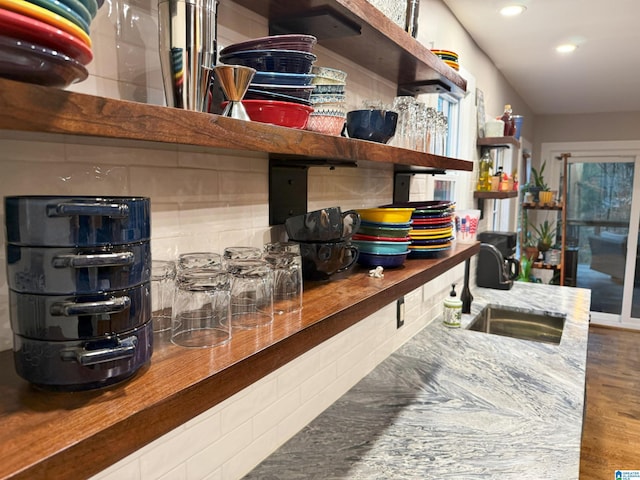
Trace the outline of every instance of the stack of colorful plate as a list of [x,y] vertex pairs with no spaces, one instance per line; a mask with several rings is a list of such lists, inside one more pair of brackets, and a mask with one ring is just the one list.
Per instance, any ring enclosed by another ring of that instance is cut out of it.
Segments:
[[326,67],[315,66],[311,69],[314,76],[312,83],[315,88],[312,93],[311,100],[314,110],[310,116],[307,128],[309,130],[330,135],[340,135],[344,126],[347,111],[346,104],[346,83],[347,73],[337,69]]
[[225,64],[244,65],[256,69],[256,73],[244,98],[248,100],[270,100],[297,103],[311,107],[310,97],[314,87],[310,84],[314,76],[310,72],[316,56],[311,52],[317,41],[315,36],[299,34],[288,34],[262,37],[230,45],[220,50],[220,62]]
[[459,57],[457,53],[452,51],[446,50],[431,50],[434,54],[443,60],[446,64],[452,68],[457,71],[459,70]]
[[427,201],[423,202],[411,202],[393,205],[414,208],[411,218],[413,228],[407,233],[411,240],[409,258],[433,258],[450,249],[454,238],[453,233],[454,211],[455,203],[450,201]]
[[408,234],[411,229],[411,218],[412,208],[386,208],[356,209],[361,218],[361,223],[357,231],[352,238],[352,243],[358,247],[360,254],[358,260],[360,264],[369,267],[381,266],[385,268],[392,268],[401,266],[409,253],[408,248],[411,242]]
[[95,0],[0,0],[0,77],[42,85],[63,88],[86,79],[89,74],[85,66],[93,60],[92,44],[89,35],[90,24],[97,13],[100,4]]

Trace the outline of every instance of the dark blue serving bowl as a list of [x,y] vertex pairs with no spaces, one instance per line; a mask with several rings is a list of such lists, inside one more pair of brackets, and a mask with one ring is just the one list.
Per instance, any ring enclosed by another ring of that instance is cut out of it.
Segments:
[[375,267],[380,266],[384,268],[396,268],[402,266],[410,252],[406,251],[401,253],[387,254],[389,253],[384,254],[368,253],[360,251],[357,262],[361,265],[368,267]]
[[398,117],[397,112],[388,110],[370,109],[364,110],[355,110],[347,113],[346,122],[346,130],[349,137],[352,138],[373,141],[379,143],[387,143],[395,134]]
[[248,66],[262,72],[290,73],[308,75],[317,57],[312,53],[284,50],[252,50],[250,51],[239,51],[220,57],[221,62],[227,64]]

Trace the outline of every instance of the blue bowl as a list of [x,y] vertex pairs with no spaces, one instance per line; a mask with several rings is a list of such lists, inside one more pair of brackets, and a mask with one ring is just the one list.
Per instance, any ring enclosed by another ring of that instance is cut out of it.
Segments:
[[397,254],[406,252],[411,242],[380,241],[352,240],[352,243],[357,246],[360,252],[378,254]]
[[367,140],[379,143],[386,143],[394,136],[396,129],[398,117],[397,112],[377,109],[369,109],[365,110],[355,110],[347,113],[346,122],[346,128],[349,138]]
[[403,265],[410,251],[406,251],[401,253],[387,254],[380,254],[360,252],[358,259],[358,264],[368,267],[375,267],[380,266],[384,268],[396,268]]
[[254,75],[252,82],[258,84],[283,85],[291,85],[306,86],[310,85],[315,75],[311,74],[305,74],[283,73],[258,71]]

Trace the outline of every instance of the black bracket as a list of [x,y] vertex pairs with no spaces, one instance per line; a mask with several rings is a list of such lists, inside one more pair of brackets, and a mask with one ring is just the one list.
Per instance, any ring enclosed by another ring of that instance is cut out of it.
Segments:
[[426,174],[433,175],[446,173],[446,171],[442,169],[438,169],[427,167],[413,167],[402,165],[396,165],[394,169],[394,180],[393,203],[404,203],[409,202],[410,186],[411,177],[417,174]]
[[270,158],[269,165],[269,225],[282,225],[289,217],[303,214],[307,212],[308,186],[308,168],[314,166],[327,166],[332,169],[336,167],[357,167],[357,163],[352,161],[335,161],[319,159],[300,159]]

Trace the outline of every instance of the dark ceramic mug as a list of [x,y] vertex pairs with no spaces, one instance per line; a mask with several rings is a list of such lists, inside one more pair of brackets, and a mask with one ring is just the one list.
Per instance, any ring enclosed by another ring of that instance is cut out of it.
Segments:
[[301,243],[302,269],[304,278],[308,280],[325,280],[335,274],[343,272],[347,270],[354,265],[358,258],[359,254],[358,247],[346,241],[339,241],[337,242],[319,242]]
[[338,241],[350,238],[357,230],[360,224],[360,215],[354,210],[350,210],[343,212],[340,207],[330,207],[287,218],[285,221],[285,228],[290,240],[297,242],[317,242]]

